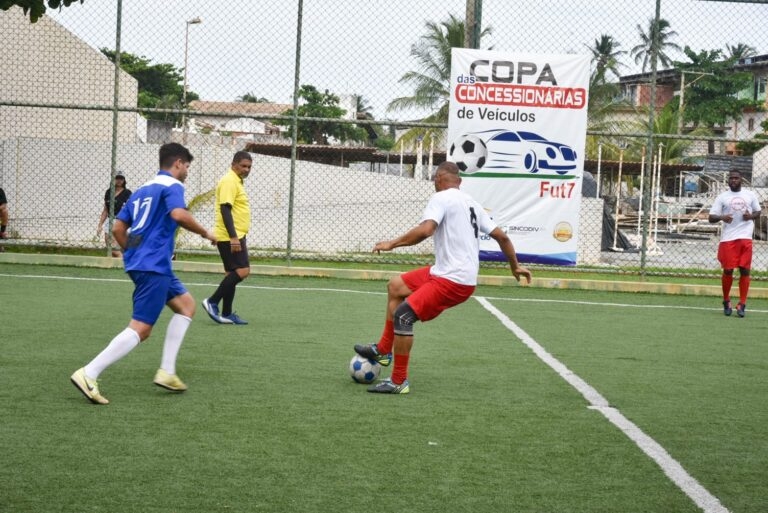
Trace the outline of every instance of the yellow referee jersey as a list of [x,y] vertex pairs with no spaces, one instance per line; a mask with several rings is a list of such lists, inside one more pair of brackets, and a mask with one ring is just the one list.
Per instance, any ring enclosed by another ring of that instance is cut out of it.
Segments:
[[220,205],[229,203],[232,207],[232,215],[238,239],[245,237],[249,230],[251,221],[251,216],[249,202],[242,180],[231,168],[220,180],[217,185],[215,193],[215,220],[214,231],[215,235],[218,240],[226,240],[230,238],[223,221]]

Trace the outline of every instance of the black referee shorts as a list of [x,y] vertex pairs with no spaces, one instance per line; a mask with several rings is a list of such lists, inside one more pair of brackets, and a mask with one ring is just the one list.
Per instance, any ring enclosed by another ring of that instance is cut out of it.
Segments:
[[217,248],[226,271],[231,272],[241,268],[250,268],[248,250],[245,237],[240,239],[241,251],[232,253],[231,244],[229,240],[217,242]]

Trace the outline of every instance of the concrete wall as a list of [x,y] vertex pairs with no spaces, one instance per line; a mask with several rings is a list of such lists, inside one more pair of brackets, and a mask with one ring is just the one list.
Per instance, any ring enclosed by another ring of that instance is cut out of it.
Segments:
[[[293,191],[293,211],[291,220],[290,159],[255,154],[252,171],[245,184],[251,202],[252,228],[248,238],[250,247],[283,252],[288,245],[288,224],[293,221],[291,247],[294,252],[308,252],[332,255],[342,253],[368,253],[377,241],[398,235],[416,224],[434,188],[432,182],[368,171],[300,161],[296,163]],[[21,240],[42,241],[75,246],[102,244],[96,228],[110,174],[110,143],[23,138],[0,141],[0,184],[8,195],[12,233]],[[213,225],[213,191],[218,180],[229,167],[233,151],[226,148],[190,145],[194,158],[186,185],[187,199],[193,212],[204,225]],[[154,176],[157,170],[158,144],[120,144],[116,167],[126,175],[128,187],[134,189]],[[602,199],[582,198],[578,255],[579,263],[593,263],[599,261],[602,223]],[[198,236],[182,232],[179,241],[180,248],[209,248]],[[431,238],[418,246],[398,249],[399,253],[432,253]],[[55,159],[49,158],[54,148]]]

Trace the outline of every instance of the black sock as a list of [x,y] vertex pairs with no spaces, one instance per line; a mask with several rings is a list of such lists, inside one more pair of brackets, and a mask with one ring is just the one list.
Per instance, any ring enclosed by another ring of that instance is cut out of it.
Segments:
[[223,316],[229,316],[232,312],[232,307],[235,295],[236,288],[233,286],[230,292],[224,295],[223,298],[222,308],[221,312]]
[[222,298],[229,296],[234,297],[234,290],[237,284],[242,280],[236,272],[231,272],[224,278],[215,292],[208,300],[212,303],[218,304]]

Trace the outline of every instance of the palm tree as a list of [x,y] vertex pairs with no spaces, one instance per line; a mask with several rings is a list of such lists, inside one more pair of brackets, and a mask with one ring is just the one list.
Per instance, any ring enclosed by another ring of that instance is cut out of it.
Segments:
[[356,106],[357,118],[360,119],[373,120],[374,118],[371,105],[369,104],[367,99],[361,95],[355,95],[356,101]]
[[[678,134],[679,118],[679,113],[676,105],[669,103],[653,118],[653,125],[649,125],[648,120],[638,122],[636,130],[646,132],[651,132],[655,135],[674,135]],[[694,147],[694,141],[674,138],[664,138],[661,161],[665,163],[693,163],[701,156],[690,155],[690,151]],[[686,135],[705,137],[712,135],[712,131],[705,127],[699,126]],[[635,139],[629,148],[639,155],[641,146],[645,144],[645,140]]]
[[236,102],[249,103],[268,103],[270,102],[267,98],[259,97],[252,92],[248,92],[236,98]]
[[727,53],[726,57],[730,59],[737,60],[749,57],[757,56],[757,52],[755,48],[744,43],[738,43],[734,45],[726,44]]
[[612,72],[617,78],[620,74],[619,69],[622,65],[617,58],[628,52],[622,50],[618,50],[620,43],[616,42],[611,35],[601,34],[600,38],[594,41],[594,46],[584,45],[589,49],[593,56],[592,61],[595,66],[593,75],[600,82],[604,82],[606,73],[608,71]]
[[[632,131],[629,126],[629,122],[612,115],[617,112],[633,108],[631,104],[620,95],[620,89],[617,83],[598,82],[595,73],[590,80],[588,103],[588,131],[594,131],[619,133]],[[586,154],[588,158],[597,158],[598,147],[601,142],[605,143],[604,136],[588,135],[586,139]],[[618,146],[611,144],[603,145],[603,158],[610,159],[618,159]],[[610,151],[615,147],[615,155]]]
[[[449,110],[451,47],[464,47],[465,29],[464,21],[450,14],[449,19],[438,23],[426,22],[427,31],[411,48],[410,55],[416,58],[419,71],[408,71],[401,78],[399,82],[414,85],[413,95],[396,98],[389,103],[388,111],[401,111],[415,108],[432,112],[421,121],[433,123],[447,123]],[[413,128],[401,137],[400,142],[411,147],[420,136],[427,141],[430,137],[441,138],[443,130],[427,128]],[[482,29],[480,38],[491,34],[491,27]]]
[[637,25],[638,32],[642,42],[631,49],[630,54],[634,57],[636,65],[642,61],[642,72],[645,73],[654,49],[654,36],[657,36],[657,57],[662,66],[669,67],[673,62],[667,52],[670,50],[682,51],[681,47],[670,40],[678,34],[674,31],[670,30],[670,24],[667,20],[663,19],[656,20],[651,17],[647,32],[645,32],[641,25]]
[[[372,111],[372,107],[366,98],[361,95],[355,95],[356,103],[355,109],[356,113],[356,119],[359,120],[370,121],[375,119]],[[364,124],[360,127],[366,131],[368,142],[378,143],[380,136],[379,132],[381,129],[374,125],[370,124]]]
[[[588,130],[621,132],[626,129],[625,125],[610,115],[618,110],[630,107],[625,99],[621,98],[619,84],[615,81],[608,81],[606,75],[609,70],[616,78],[620,74],[619,69],[622,65],[617,58],[628,52],[617,49],[621,45],[614,40],[612,36],[602,33],[599,38],[594,40],[594,46],[585,45],[592,54],[593,71],[590,77],[588,103]],[[591,158],[597,157],[599,143],[604,142],[601,136],[587,136],[586,154]],[[604,152],[610,151],[611,145],[604,145]],[[606,158],[612,158],[605,152]],[[616,155],[618,155],[618,147],[616,147]]]

